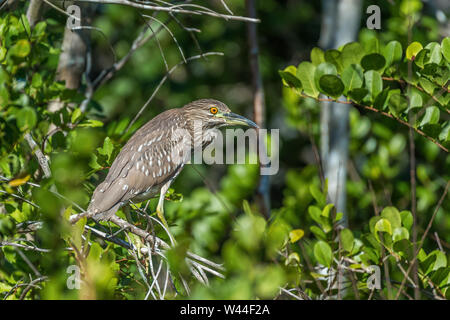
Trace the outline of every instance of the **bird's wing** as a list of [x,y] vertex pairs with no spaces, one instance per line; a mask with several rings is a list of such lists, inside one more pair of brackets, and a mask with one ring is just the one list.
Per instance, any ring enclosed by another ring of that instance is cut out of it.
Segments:
[[148,192],[152,189],[158,189],[168,181],[176,176],[186,162],[185,156],[176,157],[173,150],[179,155],[184,151],[180,149],[182,137],[173,134],[177,128],[185,122],[184,117],[178,109],[171,109],[159,115],[147,123],[134,134],[123,148],[114,161],[105,180],[95,190],[88,210],[99,213],[107,211],[114,207],[120,202],[124,202],[141,194]]

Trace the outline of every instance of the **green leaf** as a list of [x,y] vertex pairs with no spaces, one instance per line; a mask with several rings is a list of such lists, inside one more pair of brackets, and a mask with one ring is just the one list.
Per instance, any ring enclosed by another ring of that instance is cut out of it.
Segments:
[[319,239],[324,240],[326,240],[326,235],[324,231],[315,225],[310,227],[310,231]]
[[376,109],[381,110],[383,110],[387,104],[389,95],[389,88],[385,88],[380,94],[378,94],[373,103],[373,105]]
[[319,92],[314,82],[314,76],[316,67],[311,63],[309,62],[301,62],[297,69],[297,78],[301,81],[304,92],[308,95],[312,97],[316,98],[319,96]]
[[290,242],[293,243],[297,242],[299,240],[304,236],[304,230],[300,229],[295,229],[289,232],[289,234]]
[[402,47],[400,43],[400,42],[393,40],[395,41],[390,41],[386,46],[383,51],[383,54],[385,58],[386,62],[386,67],[388,67],[394,63],[400,61],[402,57]]
[[80,108],[76,108],[73,112],[71,116],[71,123],[75,123],[77,120],[82,114],[82,112]]
[[79,124],[78,127],[101,127],[103,126],[103,122],[99,121],[100,120],[88,119]]
[[383,82],[381,76],[378,72],[373,70],[369,70],[364,73],[365,83],[366,81],[366,87],[368,90],[372,98],[373,101],[382,90],[383,86]]
[[36,88],[40,88],[42,85],[43,84],[42,77],[39,73],[35,73],[32,78],[32,80],[31,85]]
[[394,242],[400,241],[404,239],[408,240],[409,238],[409,233],[407,229],[403,227],[397,227],[399,228],[395,228],[393,234],[393,238]]
[[312,63],[317,66],[318,65],[324,62],[325,62],[324,54],[323,50],[317,47],[314,47],[311,51],[310,58]]
[[423,47],[419,42],[413,42],[407,47],[406,52],[406,58],[409,60],[413,60],[420,51],[421,49],[422,51]]
[[329,218],[330,216],[330,211],[333,211],[333,208],[335,212],[334,204],[330,203],[331,204],[327,204],[323,209],[321,213],[322,216]]
[[438,64],[441,62],[442,58],[441,51],[441,47],[439,43],[435,42],[431,42],[425,46],[426,47],[424,48],[429,50],[429,56],[428,54],[429,59],[428,59],[427,63],[434,63]]
[[390,223],[393,228],[396,228],[401,227],[401,216],[397,208],[393,207],[387,207],[383,209],[381,213],[381,217],[386,219],[389,220]]
[[106,137],[106,139],[104,141],[103,147],[98,149],[99,154],[107,156],[109,161],[109,159],[114,149],[114,146],[110,138],[108,137]]
[[316,201],[317,201],[318,205],[322,207],[326,205],[326,194],[325,194],[314,184],[310,184],[309,189],[311,194]]
[[419,80],[419,83],[421,87],[425,90],[425,92],[431,95],[435,94],[434,93],[434,91],[437,87],[437,86],[427,79],[423,77],[422,76]]
[[423,103],[422,96],[416,91],[412,91],[409,98],[410,98],[409,109],[419,108],[422,107]]
[[385,58],[381,55],[377,53],[373,53],[367,55],[362,58],[361,62],[361,66],[366,70],[380,70],[385,66],[386,62]]
[[325,75],[321,77],[319,81],[320,89],[322,89],[322,92],[329,96],[336,98],[337,98],[343,94],[345,88],[343,83],[340,78],[334,75]]
[[423,126],[427,124],[436,124],[439,122],[440,114],[439,108],[435,107],[437,106],[432,106],[427,108],[426,109],[425,114],[421,121],[420,126]]
[[28,40],[22,39],[20,40],[19,40],[10,48],[9,53],[14,56],[21,58],[25,58],[29,54],[31,50],[31,46]]
[[336,66],[328,62],[324,62],[317,66],[315,71],[314,78],[315,84],[317,88],[320,88],[319,79],[324,75],[330,74],[335,75],[337,75],[337,71]]
[[394,115],[398,117],[400,114],[408,108],[408,102],[406,98],[400,94],[396,93],[395,93],[390,96],[388,105],[390,112]]
[[345,228],[341,230],[340,235],[340,236],[342,247],[345,251],[350,252],[352,251],[354,243],[354,237],[352,231],[346,228]]
[[446,62],[450,62],[450,37],[447,37],[443,39],[441,43],[442,53],[445,58],[448,61]]
[[422,49],[417,55],[414,59],[414,65],[415,63],[418,67],[423,68],[427,60],[427,55],[429,54],[429,50],[427,49]]
[[380,218],[376,223],[374,227],[375,234],[378,232],[386,232],[392,235],[392,228],[391,224],[388,219]]
[[[344,70],[341,77],[342,81],[344,84],[345,88],[345,92],[351,91],[352,90],[356,88],[361,88],[363,84],[363,72],[362,67],[356,64],[351,64]],[[361,99],[362,100],[363,96]]]
[[36,125],[37,121],[37,116],[36,112],[33,108],[29,107],[23,107],[16,115],[16,120],[18,128],[22,131],[30,130],[31,129]]
[[296,70],[295,66],[288,66],[283,70],[279,70],[279,73],[283,81],[283,84],[288,87],[294,88],[301,89],[302,85],[300,81],[296,76],[296,74],[297,70]]
[[341,52],[337,50],[333,49],[332,49],[325,51],[325,61],[326,61],[335,65],[337,69],[338,72],[341,73],[343,69],[343,66],[340,58],[341,56]]
[[405,0],[400,2],[400,11],[403,15],[408,16],[414,14],[418,12],[422,9],[422,2],[418,0]]
[[2,62],[6,56],[7,50],[6,48],[2,47],[0,47],[0,62]]
[[363,100],[367,95],[370,92],[365,88],[356,88],[349,91],[348,92],[349,97],[353,100],[357,102],[359,102]]
[[343,69],[347,69],[351,64],[359,65],[363,56],[364,56],[364,49],[360,43],[356,42],[352,42],[347,44],[342,48],[341,57],[341,58]]
[[314,245],[314,255],[318,263],[319,263],[327,267],[330,267],[332,262],[333,256],[331,247],[325,242],[321,240]]

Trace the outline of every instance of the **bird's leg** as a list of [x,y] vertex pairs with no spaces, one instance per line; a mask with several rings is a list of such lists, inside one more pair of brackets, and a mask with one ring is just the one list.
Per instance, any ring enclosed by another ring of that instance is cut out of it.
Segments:
[[161,221],[166,229],[168,235],[172,242],[172,243],[176,243],[173,237],[170,232],[169,227],[164,216],[164,205],[165,195],[169,188],[172,181],[169,181],[162,187],[160,192],[160,196],[156,210],[156,212],[158,217]]
[[126,205],[122,207],[122,209],[125,214],[126,218],[129,223],[134,224],[134,222],[131,215],[131,206],[128,204],[126,204]]
[[165,191],[164,194],[162,189],[161,192],[160,196],[156,210],[157,215],[160,220],[168,230],[168,225],[164,216],[164,205]]

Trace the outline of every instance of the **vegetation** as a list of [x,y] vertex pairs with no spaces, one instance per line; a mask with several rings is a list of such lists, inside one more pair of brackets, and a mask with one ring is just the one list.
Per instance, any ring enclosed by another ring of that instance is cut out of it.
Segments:
[[[450,197],[448,191],[450,174],[450,120],[449,111],[450,39],[432,13],[418,1],[398,1],[381,5],[382,30],[366,30],[364,13],[358,40],[329,50],[318,49],[320,2],[263,0],[257,6],[261,74],[265,91],[267,128],[280,128],[280,172],[270,178],[270,216],[265,216],[256,195],[260,180],[258,165],[189,165],[183,170],[166,197],[166,217],[177,243],[172,242],[154,214],[158,199],[131,205],[131,212],[118,211],[118,221],[97,223],[85,218],[72,225],[68,218],[86,208],[95,186],[102,181],[121,147],[140,126],[166,108],[178,107],[196,98],[211,97],[225,101],[233,111],[249,115],[253,99],[245,33],[246,23],[211,16],[153,11],[173,34],[132,6],[101,5],[95,8],[90,30],[82,30],[91,38],[86,52],[92,61],[82,71],[74,87],[60,74],[67,16],[45,4],[36,24],[27,16],[28,0],[0,11],[0,297],[7,299],[438,299],[450,299]],[[320,156],[320,105],[321,101],[336,101],[351,106],[346,211],[339,212],[328,196],[328,179],[324,177]],[[214,11],[245,13],[244,0],[213,4]]]

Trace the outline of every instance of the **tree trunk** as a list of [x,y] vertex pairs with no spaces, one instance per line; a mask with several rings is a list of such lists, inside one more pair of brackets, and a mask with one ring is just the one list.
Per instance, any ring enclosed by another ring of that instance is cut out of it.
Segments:
[[[346,183],[349,136],[349,105],[327,102],[322,105],[321,118],[321,141],[322,163],[325,172],[325,176],[328,180],[328,196],[330,201],[335,204],[337,211],[344,212],[343,225],[348,225],[348,219],[346,213]],[[320,44],[324,49],[337,48],[346,43],[356,40],[360,24],[362,5],[362,0],[323,0],[323,9],[322,32]]]

